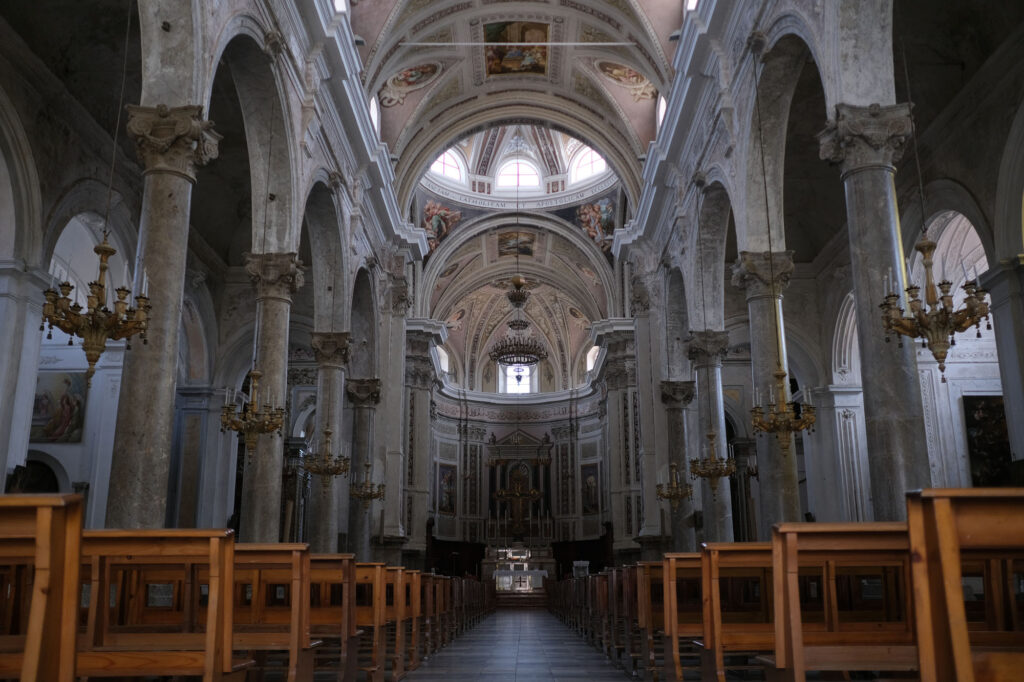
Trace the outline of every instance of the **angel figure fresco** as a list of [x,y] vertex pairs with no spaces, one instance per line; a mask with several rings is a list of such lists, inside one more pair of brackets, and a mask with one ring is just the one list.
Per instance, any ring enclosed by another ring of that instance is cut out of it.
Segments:
[[576,216],[578,225],[586,231],[589,237],[597,243],[603,251],[608,252],[611,247],[611,241],[608,237],[614,231],[614,204],[612,200],[606,197],[594,203],[588,204],[583,204],[578,207]]
[[424,227],[428,234],[428,245],[431,252],[435,249],[440,242],[458,222],[461,218],[461,212],[442,205],[432,200],[428,200],[424,208]]

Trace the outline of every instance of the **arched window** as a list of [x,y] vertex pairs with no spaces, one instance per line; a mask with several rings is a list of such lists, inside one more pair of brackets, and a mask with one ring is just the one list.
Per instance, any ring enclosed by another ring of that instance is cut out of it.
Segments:
[[656,129],[660,131],[661,126],[665,116],[667,108],[667,99],[663,96],[659,96],[657,105],[656,124]]
[[510,394],[527,394],[535,391],[536,376],[534,372],[534,367],[523,365],[504,365],[500,364],[499,367],[501,371],[503,380],[503,388],[502,392]]
[[586,356],[586,371],[591,371],[595,367],[598,356],[600,351],[600,347],[594,344],[588,352]]
[[449,363],[450,361],[448,352],[444,349],[440,347],[436,347],[439,363],[441,371],[446,373],[449,372]]
[[589,147],[584,147],[574,158],[570,167],[570,183],[576,183],[602,173],[607,169],[607,165],[603,157]]
[[514,160],[508,162],[501,167],[496,177],[496,184],[498,188],[509,187],[540,187],[540,175],[536,168],[530,163],[520,160]]
[[462,168],[455,153],[450,150],[447,150],[437,158],[430,167],[430,171],[438,175],[458,181],[463,181],[463,175]]
[[379,109],[379,105],[376,95],[370,99],[369,106],[371,123],[375,131],[379,136],[380,130]]

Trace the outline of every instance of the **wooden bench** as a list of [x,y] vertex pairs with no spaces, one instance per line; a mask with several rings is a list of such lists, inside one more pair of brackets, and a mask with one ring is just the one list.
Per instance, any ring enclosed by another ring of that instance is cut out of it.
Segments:
[[662,562],[664,631],[665,666],[665,680],[683,680],[684,669],[697,669],[699,665],[684,665],[682,655],[700,656],[692,642],[703,638],[701,553],[666,553]]
[[773,528],[773,590],[775,609],[775,655],[758,658],[768,666],[767,679],[805,681],[807,671],[908,671],[917,670],[917,648],[914,642],[910,581],[910,557],[906,523],[782,523]]
[[405,649],[406,591],[404,569],[400,567],[388,566],[385,570],[385,602],[384,625],[386,636],[385,648],[390,654],[390,681],[395,682],[405,677],[405,657],[407,653]]
[[663,566],[662,562],[642,561],[637,566],[637,623],[640,631],[641,647],[641,667],[644,678],[650,680],[664,680],[663,666],[658,665],[659,660],[665,663],[664,648],[664,595]]
[[619,608],[619,615],[622,625],[622,641],[624,648],[622,663],[623,668],[632,676],[636,675],[641,663],[642,658],[641,633],[639,625],[638,590],[637,584],[638,567],[634,565],[629,565],[622,568],[622,572],[619,584],[619,595],[621,602]]
[[287,651],[287,682],[297,682],[312,679],[314,649],[322,643],[311,638],[310,603],[310,552],[307,544],[283,543],[279,544],[235,544],[233,648],[256,656],[261,673],[266,664],[265,651]]
[[311,636],[324,641],[325,645],[316,650],[316,668],[321,672],[329,665],[336,665],[336,681],[353,680],[357,677],[358,641],[361,632],[358,628],[355,610],[355,560],[353,554],[313,554],[310,559],[310,618]]
[[[702,567],[703,639],[693,643],[701,649],[702,680],[724,682],[726,672],[725,653],[746,654],[748,659],[757,655],[774,651],[774,616],[772,600],[772,556],[770,543],[704,543],[701,555]],[[735,669],[751,667],[731,665]]]
[[82,529],[82,498],[77,495],[36,496],[32,495],[0,495],[0,677],[53,682],[72,682],[75,678],[75,648],[79,578],[79,552]]
[[420,593],[421,615],[420,620],[422,636],[422,659],[426,661],[435,650],[437,619],[436,591],[435,584],[438,577],[432,573],[422,573],[420,577]]
[[[1024,619],[1020,581],[1024,572],[1024,489],[937,489],[912,492],[907,497],[909,539],[912,556],[912,587],[921,679],[938,682],[1015,681],[1024,678]],[[975,587],[984,590],[984,599],[974,599]],[[985,553],[981,561],[969,557],[971,551]],[[978,601],[984,604],[981,615],[973,608]]]
[[[200,675],[205,682],[242,679],[253,660],[232,660],[233,634],[232,592],[234,565],[234,539],[232,530],[100,530],[83,532],[81,548],[82,578],[85,582],[82,605],[85,630],[78,638],[76,675],[86,677],[134,677],[152,675]],[[200,579],[201,571],[207,578],[205,582]]]
[[365,673],[368,682],[383,682],[384,678],[387,652],[385,631],[386,587],[386,564],[377,562],[356,564],[356,597],[355,601],[356,625],[363,631],[358,652],[360,659],[358,667],[361,672]]
[[416,670],[420,664],[420,622],[422,615],[422,603],[421,570],[405,570],[405,632],[407,651],[407,670]]

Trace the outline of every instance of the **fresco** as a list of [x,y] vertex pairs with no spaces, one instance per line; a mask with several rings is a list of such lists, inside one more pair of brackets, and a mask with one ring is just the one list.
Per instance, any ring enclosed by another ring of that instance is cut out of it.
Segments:
[[595,63],[595,67],[605,78],[630,91],[634,101],[639,101],[643,99],[654,99],[657,93],[653,84],[642,74],[627,66],[613,62],[600,60]]
[[518,251],[518,255],[533,257],[536,235],[532,233],[522,232],[506,232],[497,234],[498,244],[498,256],[516,256]]
[[450,231],[462,219],[462,213],[442,204],[438,201],[428,200],[424,206],[424,219],[423,226],[427,233],[429,249],[431,253]]
[[453,465],[441,464],[438,467],[438,512],[453,515],[456,513],[456,495],[457,467]]
[[486,72],[487,76],[528,73],[546,75],[547,71],[548,49],[546,45],[503,45],[499,43],[546,43],[549,39],[549,25],[545,23],[531,22],[499,22],[484,25]]
[[582,514],[587,515],[600,513],[600,464],[594,464],[586,464],[581,466],[581,490]]
[[389,78],[380,93],[379,99],[382,107],[389,107],[403,104],[406,96],[410,92],[424,87],[435,80],[442,71],[442,64],[434,62],[404,69]]

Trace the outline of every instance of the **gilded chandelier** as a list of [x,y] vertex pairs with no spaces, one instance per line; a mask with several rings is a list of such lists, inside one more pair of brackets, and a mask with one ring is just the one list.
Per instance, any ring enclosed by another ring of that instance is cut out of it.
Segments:
[[[331,430],[325,428],[321,452],[307,454],[302,463],[302,467],[309,473],[323,477],[330,477],[343,475],[348,473],[350,469],[350,458],[331,454]],[[321,489],[326,493],[329,488],[325,487]]]
[[258,437],[262,434],[276,432],[280,435],[284,420],[285,410],[281,408],[276,408],[269,404],[259,405],[259,383],[262,373],[255,369],[250,372],[250,390],[249,399],[237,411],[229,397],[222,408],[221,421],[221,431],[230,430],[240,433],[243,437],[247,453],[251,456],[255,448]]
[[108,242],[105,231],[103,241],[93,248],[99,259],[99,273],[96,281],[90,282],[85,309],[70,297],[74,286],[68,281],[58,284],[59,293],[52,286],[44,291],[43,320],[40,327],[41,332],[48,324],[47,339],[52,339],[52,330],[54,326],[69,335],[81,337],[88,364],[86,375],[87,385],[91,383],[97,361],[105,349],[107,340],[129,339],[137,333],[145,344],[149,312],[151,308],[147,294],[148,285],[144,285],[142,292],[135,297],[135,308],[129,307],[128,297],[131,292],[127,285],[127,277],[121,287],[115,289],[117,300],[112,302],[113,310],[107,307],[107,283],[108,259],[117,252]]
[[815,408],[808,402],[802,404],[794,400],[785,401],[787,373],[780,367],[775,371],[776,385],[769,393],[767,408],[757,403],[751,410],[753,428],[755,432],[775,434],[784,457],[789,455],[792,442],[790,435],[808,429],[812,430],[816,419]]
[[708,478],[713,494],[717,491],[719,479],[728,477],[735,473],[736,469],[735,461],[733,457],[723,458],[718,457],[715,450],[716,433],[710,430],[706,435],[708,442],[706,446],[708,456],[701,458],[694,458],[690,460],[690,475],[693,480],[700,478]]
[[660,483],[656,484],[656,496],[660,499],[665,500],[669,500],[673,510],[677,509],[678,506],[682,500],[691,498],[693,490],[691,484],[681,483],[677,464],[673,462],[669,464],[670,472],[669,479],[669,483],[665,484]]
[[[977,330],[977,337],[981,338],[980,323],[986,320],[986,329],[991,329],[989,318],[989,306],[985,299],[987,292],[979,287],[976,279],[967,279],[962,287],[966,294],[963,307],[954,311],[951,281],[944,279],[936,285],[933,275],[933,255],[937,244],[925,236],[914,248],[922,254],[925,271],[924,300],[920,298],[920,287],[912,283],[905,289],[909,299],[910,315],[905,317],[903,308],[899,306],[899,295],[889,288],[896,285],[891,276],[887,279],[886,294],[881,307],[886,342],[890,341],[890,332],[913,339],[921,338],[923,347],[930,350],[938,365],[943,380],[945,384],[945,361],[950,347],[955,345],[955,334],[965,331],[973,325]],[[902,338],[898,343],[902,348]]]
[[377,499],[383,499],[385,491],[385,484],[373,484],[371,476],[372,462],[368,461],[364,465],[365,472],[362,483],[356,485],[352,485],[350,489],[350,496],[355,498],[361,500],[364,508],[368,508],[372,500]]

